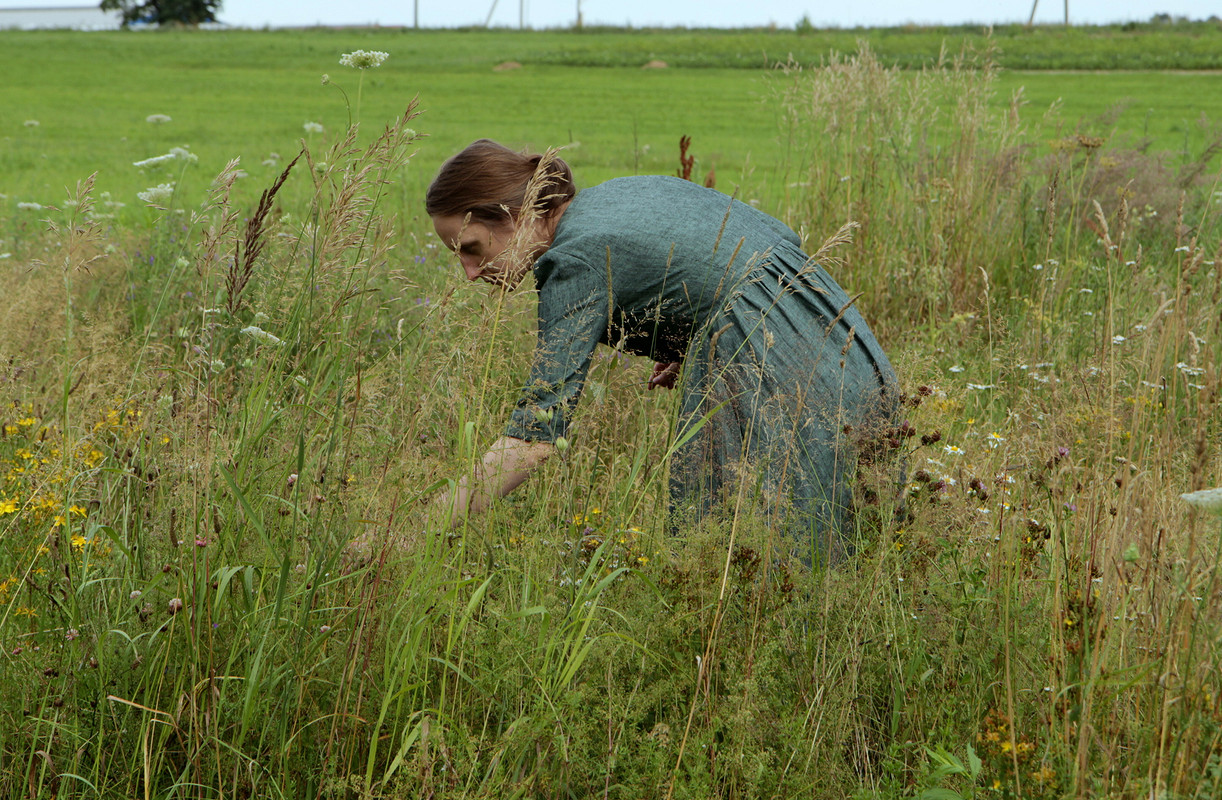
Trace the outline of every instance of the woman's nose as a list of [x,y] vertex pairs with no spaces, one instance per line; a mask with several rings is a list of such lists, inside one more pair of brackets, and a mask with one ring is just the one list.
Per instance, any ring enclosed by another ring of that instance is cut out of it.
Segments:
[[466,276],[469,281],[475,281],[483,274],[483,266],[474,259],[461,259],[462,267]]

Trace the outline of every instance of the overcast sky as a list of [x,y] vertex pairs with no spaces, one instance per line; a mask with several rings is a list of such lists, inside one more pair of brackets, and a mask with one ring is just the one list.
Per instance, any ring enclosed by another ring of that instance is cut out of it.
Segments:
[[[528,27],[542,28],[573,25],[580,4],[585,24],[739,27],[775,25],[789,27],[806,15],[815,26],[889,26],[909,23],[938,24],[1026,22],[1032,11],[1032,0],[895,0],[665,0],[402,0],[224,0],[220,19],[232,25],[252,27],[274,26],[376,24],[393,26],[414,24],[417,8],[419,25],[426,27],[479,25],[490,19],[492,25],[517,27],[521,11]],[[1069,0],[1070,23],[1097,24],[1148,19],[1161,12],[1200,20],[1222,12],[1220,0]],[[25,8],[93,5],[89,0],[0,0],[0,6]],[[1065,12],[1065,0],[1038,0],[1037,22],[1061,22]]]

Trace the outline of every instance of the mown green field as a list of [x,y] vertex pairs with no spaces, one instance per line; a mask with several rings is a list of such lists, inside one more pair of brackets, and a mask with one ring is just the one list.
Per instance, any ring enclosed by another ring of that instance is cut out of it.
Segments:
[[[570,159],[587,185],[623,174],[675,171],[679,135],[691,135],[702,167],[713,167],[727,181],[767,192],[779,181],[791,142],[775,98],[791,83],[777,64],[818,64],[867,40],[883,63],[931,65],[943,46],[953,56],[966,44],[984,47],[976,31],[949,30],[860,34],[613,32],[576,33],[344,31],[98,34],[0,32],[0,67],[15,78],[0,89],[7,122],[0,159],[8,202],[53,203],[70,183],[97,170],[99,188],[129,199],[155,175],[138,173],[131,163],[185,145],[203,159],[187,180],[208,181],[230,158],[240,157],[247,173],[267,180],[269,155],[295,153],[303,137],[317,146],[342,133],[357,102],[355,76],[339,74],[338,54],[358,48],[385,50],[392,58],[362,86],[360,116],[367,136],[400,113],[412,97],[420,98],[422,142],[405,196],[417,195],[441,159],[478,135],[531,146],[571,146]],[[1201,26],[1167,44],[1156,38],[1143,47],[1123,31],[1079,42],[1042,30],[994,35],[1001,72],[992,92],[999,108],[1022,90],[1021,116],[1034,144],[1080,131],[1163,152],[1181,161],[1198,156],[1217,137],[1222,113],[1222,72],[1139,70],[1150,63],[1148,47],[1172,47],[1183,58],[1173,66],[1193,66],[1195,47],[1222,42],[1216,27]],[[1017,70],[1005,67],[1035,41],[1078,67],[1091,66],[1095,48],[1115,48],[1124,72]],[[657,57],[674,66],[667,70],[641,70],[640,65]],[[151,114],[169,115],[174,122],[161,126],[140,123]],[[305,121],[323,123],[326,134],[305,136]],[[509,60],[523,64],[520,70],[493,73],[492,68]],[[328,72],[336,85],[320,84]]]
[[[1217,516],[1222,472],[1222,191],[1217,24],[1100,29],[966,30],[676,32],[337,31],[0,34],[0,529],[0,797],[71,798],[773,798],[1218,798],[1222,785],[1222,517]],[[743,465],[735,509],[695,527],[667,521],[667,473],[676,397],[643,388],[651,364],[600,350],[566,450],[492,511],[447,532],[425,513],[430,497],[468,473],[514,406],[536,342],[531,287],[501,296],[468,284],[419,214],[421,192],[443,157],[480,135],[522,145],[564,144],[582,185],[633,172],[674,172],[685,133],[704,175],[794,226],[812,253],[843,225],[850,236],[822,257],[874,328],[901,376],[905,419],[886,438],[907,474],[861,475],[853,558],[833,569],[810,568],[769,526],[752,464]],[[362,76],[337,64],[341,52],[384,49],[391,59]],[[995,55],[938,61],[968,38]],[[144,169],[131,162],[190,150]]]

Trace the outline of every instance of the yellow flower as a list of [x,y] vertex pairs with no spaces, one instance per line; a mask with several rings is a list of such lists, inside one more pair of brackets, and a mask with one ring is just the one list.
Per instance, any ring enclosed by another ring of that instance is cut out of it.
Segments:
[[1046,783],[1050,783],[1055,777],[1055,773],[1051,768],[1045,765],[1039,770],[1031,773],[1031,777],[1035,782],[1043,784]]
[[29,427],[37,424],[38,420],[33,417],[26,417],[17,421],[17,425],[23,427]]
[[7,498],[0,501],[0,515],[2,515],[15,512],[18,507],[17,501],[15,499]]
[[82,517],[86,517],[86,509],[78,505],[72,505],[69,509],[69,513]]
[[38,615],[35,609],[26,607],[16,607],[13,613],[17,616],[25,616],[33,618],[38,616]]
[[62,514],[56,514],[54,517],[53,528],[57,528],[61,527],[67,523],[66,517]]
[[74,549],[82,550],[88,542],[88,539],[82,535],[78,534],[72,536],[71,540],[71,544]]
[[11,436],[15,435],[19,432],[19,428],[15,425],[11,424],[5,424],[3,429],[5,436]]

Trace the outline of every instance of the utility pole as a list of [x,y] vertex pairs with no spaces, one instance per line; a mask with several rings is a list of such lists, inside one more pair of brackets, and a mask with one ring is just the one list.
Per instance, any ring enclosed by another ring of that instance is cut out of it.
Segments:
[[583,26],[582,9],[582,0],[577,0],[577,9],[576,28],[580,30]]
[[[1031,27],[1033,24],[1039,0],[1034,0],[1033,4],[1027,25],[1027,27]],[[1068,27],[1070,23],[1069,12],[1069,0],[1064,0],[1064,24]]]
[[419,28],[419,0],[414,0],[414,20],[413,27],[417,29]]

